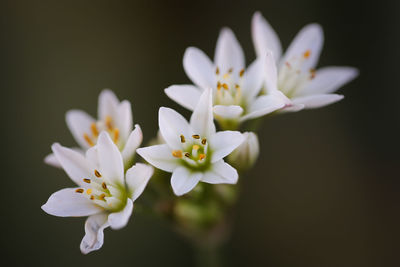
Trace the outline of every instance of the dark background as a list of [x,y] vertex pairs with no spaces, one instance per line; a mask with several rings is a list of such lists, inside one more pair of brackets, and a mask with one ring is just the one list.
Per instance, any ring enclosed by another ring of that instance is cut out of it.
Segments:
[[350,65],[360,69],[360,77],[340,91],[346,96],[342,102],[320,109],[279,116],[265,122],[259,134],[262,154],[255,168],[244,177],[242,194],[236,214],[234,233],[224,252],[230,266],[400,266],[399,251],[400,200],[399,163],[400,156],[399,19],[399,1],[283,1],[195,1],[189,2],[167,1],[2,1],[0,8],[1,171],[1,262],[11,261],[11,266],[189,266],[193,263],[191,247],[164,224],[141,214],[134,214],[128,226],[120,231],[105,230],[105,243],[101,251],[85,256],[80,254],[79,245],[84,233],[84,218],[58,218],[45,214],[40,208],[52,192],[72,184],[63,172],[45,165],[42,160],[55,140],[70,147],[76,145],[65,124],[64,115],[69,108],[82,108],[95,116],[98,94],[102,88],[112,88],[121,99],[132,101],[134,121],[142,126],[147,142],[157,131],[157,111],[159,106],[170,106],[190,115],[167,98],[163,91],[168,85],[189,83],[182,66],[182,57],[186,47],[195,45],[212,57],[220,27],[231,26],[245,51],[248,63],[255,58],[250,35],[250,20],[255,11],[260,10],[277,31],[285,48],[303,25],[314,21],[322,24],[325,32],[325,44],[319,65]]

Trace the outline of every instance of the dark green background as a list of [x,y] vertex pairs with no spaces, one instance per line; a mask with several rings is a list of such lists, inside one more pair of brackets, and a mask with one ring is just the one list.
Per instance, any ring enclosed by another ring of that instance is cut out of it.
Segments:
[[72,184],[63,172],[45,165],[42,160],[55,140],[70,147],[75,144],[65,124],[64,115],[69,108],[82,108],[95,116],[98,94],[102,88],[112,88],[121,99],[129,99],[133,106],[134,121],[142,126],[147,142],[157,131],[157,111],[159,106],[170,106],[190,115],[167,98],[162,89],[172,84],[189,83],[182,67],[182,58],[185,48],[194,45],[212,56],[220,27],[229,26],[234,30],[245,51],[248,63],[255,58],[250,33],[250,21],[254,12],[259,9],[278,32],[285,48],[302,26],[310,22],[318,22],[323,25],[326,39],[320,65],[348,65],[360,68],[360,77],[340,91],[347,97],[339,103],[322,109],[278,116],[266,121],[259,134],[262,154],[256,166],[243,180],[243,190],[237,211],[233,236],[224,252],[231,266],[399,266],[400,154],[399,6],[395,1],[273,1],[195,1],[189,2],[167,1],[2,1],[0,7],[1,173],[1,262],[10,261],[12,266],[190,266],[193,262],[192,249],[164,224],[140,214],[134,214],[128,226],[120,231],[106,230],[104,248],[85,257],[79,253],[79,244],[83,235],[84,218],[58,218],[47,215],[40,208],[52,192]]

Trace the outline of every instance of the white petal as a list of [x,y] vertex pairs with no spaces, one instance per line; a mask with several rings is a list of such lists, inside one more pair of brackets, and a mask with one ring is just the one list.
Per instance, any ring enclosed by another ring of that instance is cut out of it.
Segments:
[[115,94],[110,90],[109,89],[105,89],[100,93],[99,97],[98,108],[98,115],[99,119],[104,120],[108,116],[109,116],[113,118],[119,117],[117,115],[117,110],[119,103],[119,101]]
[[91,124],[95,122],[95,121],[91,116],[84,112],[79,110],[71,110],[66,113],[66,121],[67,125],[76,141],[82,148],[87,149],[91,146],[85,141],[84,134],[90,134],[90,128]]
[[279,98],[275,96],[271,95],[263,95],[259,97],[251,104],[251,105],[249,109],[248,114],[242,117],[241,119],[242,121],[254,118],[263,116],[270,113],[282,108],[285,106],[285,103]]
[[216,131],[215,125],[213,121],[212,95],[212,89],[209,88],[204,90],[194,111],[191,116],[190,123],[191,128],[195,134],[198,134],[206,137],[211,135],[215,133]]
[[258,57],[266,55],[267,50],[271,50],[278,61],[280,57],[282,50],[281,44],[278,36],[271,26],[265,19],[260,12],[256,12],[253,16],[252,21],[252,37],[256,52]]
[[236,184],[238,179],[238,175],[237,171],[233,167],[226,163],[222,160],[220,160],[212,165],[212,170],[209,171],[205,173],[201,180],[203,182],[204,182],[212,184]]
[[277,87],[277,83],[278,75],[275,61],[274,56],[271,51],[267,51],[265,55],[266,56],[261,59],[264,61],[265,81],[265,85],[268,93],[269,92],[278,91]]
[[152,175],[153,175],[154,169],[150,166],[146,164],[140,163],[138,163],[135,165],[126,172],[126,183],[128,188],[130,192],[130,198],[134,201],[141,195],[147,184]]
[[80,247],[82,253],[87,254],[92,251],[98,250],[102,247],[104,240],[104,235],[103,230],[110,225],[107,223],[107,217],[108,217],[106,213],[102,213],[93,215],[88,218],[85,223],[85,235],[81,242]]
[[244,137],[240,132],[236,131],[220,131],[210,137],[209,142],[210,147],[212,150],[212,160],[210,161],[215,162],[220,160],[223,158],[228,155],[235,149],[243,142],[245,138]]
[[239,117],[243,112],[243,108],[239,106],[234,105],[226,106],[221,105],[217,105],[213,107],[214,113],[214,114],[226,119],[234,119]]
[[242,91],[243,95],[248,99],[251,99],[257,95],[260,91],[262,87],[264,81],[265,75],[264,64],[264,60],[265,56],[263,56],[263,57],[256,60],[249,66],[243,76]]
[[83,178],[89,178],[94,177],[93,173],[95,166],[90,162],[80,153],[73,150],[69,148],[64,147],[57,143],[52,145],[52,149],[58,161],[61,165],[70,178],[78,185],[85,187],[88,185],[83,182]]
[[129,137],[121,153],[123,158],[125,168],[128,164],[129,164],[134,156],[136,150],[140,145],[142,143],[143,135],[140,127],[137,123],[134,129],[129,136]]
[[109,136],[107,132],[104,131],[100,133],[97,144],[99,163],[100,172],[105,179],[114,184],[120,185],[124,185],[124,169],[122,157],[120,152],[117,146],[113,142]]
[[232,69],[237,72],[241,71],[245,66],[245,59],[243,51],[240,45],[233,32],[228,28],[223,28],[220,33],[217,43],[215,53],[214,62],[219,69],[222,74],[227,73],[229,69],[233,68]]
[[189,125],[185,118],[174,110],[169,108],[161,107],[159,110],[159,125],[160,131],[167,144],[172,148],[176,149],[180,149],[182,146],[180,135],[183,135],[187,137],[193,134],[190,129]]
[[316,71],[315,77],[309,84],[301,93],[301,95],[322,94],[327,94],[332,93],[345,84],[352,80],[358,75],[358,71],[356,68],[348,67],[326,67],[320,69]]
[[336,102],[341,100],[344,96],[343,95],[331,94],[322,94],[318,95],[313,95],[295,98],[291,100],[296,104],[301,104],[305,105],[305,109],[310,109],[322,107]]
[[74,216],[72,217],[86,216],[102,212],[102,208],[96,205],[91,201],[83,196],[83,194],[75,192],[76,188],[65,188],[54,193],[50,196],[48,200],[41,208],[47,213],[51,215],[62,217],[67,217]]
[[169,98],[186,108],[193,111],[196,106],[201,95],[201,92],[198,87],[191,85],[173,85],[165,89],[165,92]]
[[47,155],[44,160],[45,163],[51,166],[59,168],[62,168],[61,164],[58,161],[56,157],[52,152],[51,154]]
[[172,156],[172,151],[170,147],[166,144],[161,144],[163,145],[156,145],[142,148],[138,148],[136,151],[138,154],[148,162],[157,168],[163,170],[167,172],[172,172],[179,164],[179,163],[178,159]]
[[97,146],[94,146],[87,150],[85,154],[86,160],[90,162],[95,168],[98,168],[99,166],[99,162],[98,151]]
[[285,62],[290,61],[294,58],[299,58],[303,56],[306,51],[310,51],[310,54],[301,67],[308,71],[310,68],[314,68],[317,64],[322,47],[323,43],[323,31],[320,25],[316,24],[309,24],[302,28],[300,32],[296,36],[290,45],[285,54],[280,64],[284,64]]
[[184,69],[187,75],[195,84],[201,88],[205,88],[214,87],[216,84],[215,68],[212,63],[208,56],[204,54],[204,52],[194,47],[190,47],[186,49],[184,56],[183,63]]
[[118,212],[111,213],[108,217],[108,222],[111,228],[114,229],[120,229],[124,227],[127,224],[132,213],[133,208],[133,204],[132,200],[128,198],[125,206],[124,209]]
[[132,114],[131,105],[129,101],[125,100],[121,102],[121,103],[117,108],[117,117],[113,118],[115,120],[116,124],[116,128],[118,128],[119,129],[120,139],[125,143],[129,136],[132,130],[133,121],[132,118]]
[[187,193],[193,189],[198,183],[199,182],[201,177],[202,177],[202,173],[195,172],[193,173],[184,167],[177,167],[173,172],[171,179],[171,185],[175,194],[178,196],[180,196]]

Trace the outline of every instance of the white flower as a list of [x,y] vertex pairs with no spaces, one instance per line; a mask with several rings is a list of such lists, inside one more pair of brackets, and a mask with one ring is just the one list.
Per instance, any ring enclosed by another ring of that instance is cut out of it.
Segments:
[[[126,100],[120,102],[112,91],[106,89],[102,91],[99,96],[98,111],[98,119],[96,120],[85,112],[80,110],[71,110],[67,112],[66,117],[67,125],[76,141],[81,146],[76,151],[83,153],[88,149],[96,144],[100,131],[107,131],[111,137],[113,141],[118,147],[122,154],[125,167],[130,167],[132,163],[136,148],[139,147],[142,141],[142,132],[139,125],[135,125],[134,131],[132,131],[132,115],[130,102]],[[45,158],[45,162],[56,167],[61,167],[54,154],[50,154]]]
[[256,134],[252,132],[244,132],[245,141],[237,148],[230,154],[228,158],[230,163],[234,166],[238,168],[239,170],[243,170],[248,169],[252,167],[256,161],[259,155],[259,143],[258,138]]
[[62,167],[69,176],[79,187],[75,188],[66,188],[52,194],[42,209],[49,214],[56,216],[65,217],[89,216],[85,224],[85,234],[80,246],[82,253],[86,254],[94,250],[98,250],[103,245],[103,230],[109,226],[114,229],[118,229],[124,227],[127,223],[133,208],[133,202],[140,196],[153,172],[153,168],[145,164],[138,163],[128,170],[125,176],[122,157],[120,152],[109,136],[107,132],[101,132],[98,138],[97,145],[89,149],[84,156],[80,153],[55,143],[52,147],[53,153]]
[[218,121],[230,120],[239,123],[249,119],[259,117],[272,112],[283,107],[284,103],[281,99],[271,95],[265,96],[259,96],[259,93],[262,88],[264,78],[263,61],[261,58],[254,61],[245,71],[245,58],[241,47],[232,31],[225,27],[221,32],[217,42],[214,60],[214,63],[198,48],[190,47],[186,50],[183,61],[183,65],[186,73],[195,85],[174,85],[169,87],[165,91],[170,98],[186,108],[194,110],[203,90],[207,88],[213,88],[213,109],[215,116]]
[[214,184],[224,183],[229,184],[233,184],[237,182],[238,174],[236,170],[228,164],[224,162],[223,158],[228,155],[243,142],[244,138],[242,134],[236,131],[223,131],[217,132],[213,121],[212,106],[212,94],[211,89],[206,89],[199,98],[200,98],[188,124],[185,118],[175,111],[169,108],[161,107],[159,111],[159,122],[160,132],[167,143],[138,149],[136,152],[151,164],[158,168],[167,172],[172,172],[171,183],[173,190],[176,195],[182,195],[193,189],[199,181]]
[[297,35],[294,39],[284,55],[281,56],[282,50],[280,41],[276,33],[258,11],[253,15],[252,24],[252,36],[256,52],[259,57],[263,57],[272,51],[273,56],[269,55],[267,62],[270,73],[267,73],[266,82],[267,92],[275,95],[279,95],[286,103],[285,111],[296,111],[304,108],[308,109],[321,107],[341,100],[344,96],[332,93],[339,88],[356,77],[358,73],[357,69],[350,67],[325,67],[318,70],[315,70],[323,44],[323,32],[321,26],[317,24],[310,24],[304,27]]

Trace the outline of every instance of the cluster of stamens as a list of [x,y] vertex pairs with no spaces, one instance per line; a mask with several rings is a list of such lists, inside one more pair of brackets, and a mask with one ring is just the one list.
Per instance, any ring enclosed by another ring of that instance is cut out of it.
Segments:
[[244,69],[241,70],[235,75],[233,68],[230,68],[227,73],[223,74],[220,73],[220,69],[217,67],[215,72],[217,76],[217,82],[216,86],[217,90],[215,104],[220,105],[240,105],[242,100],[241,83],[242,78],[244,74]]
[[288,59],[291,61],[286,61],[284,65],[281,67],[278,78],[278,87],[281,91],[285,93],[286,96],[291,97],[296,96],[296,94],[300,92],[309,82],[311,80],[315,78],[316,73],[315,69],[310,69],[305,71],[302,67],[305,61],[311,56],[311,50],[306,50],[300,58],[296,58]]
[[194,134],[188,140],[184,135],[180,135],[180,140],[182,144],[182,150],[172,150],[172,154],[175,158],[179,158],[192,166],[197,166],[202,165],[206,162],[207,156],[208,144],[206,138],[201,138],[200,135]]
[[111,117],[112,116],[106,116],[105,120],[103,121],[93,122],[90,127],[90,133],[84,133],[83,136],[85,140],[89,146],[93,146],[97,143],[97,139],[99,135],[100,131],[105,130],[109,133],[114,143],[118,145],[119,137],[119,129],[114,126],[114,123]]

